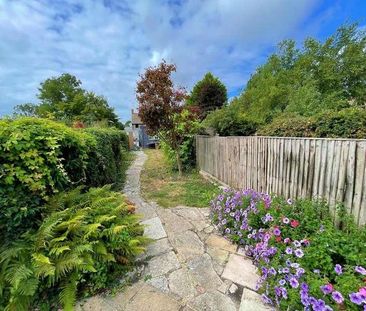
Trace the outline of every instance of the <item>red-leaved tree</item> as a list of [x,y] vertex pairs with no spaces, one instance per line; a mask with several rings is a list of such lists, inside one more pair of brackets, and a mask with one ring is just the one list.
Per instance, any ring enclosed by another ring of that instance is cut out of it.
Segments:
[[139,105],[139,115],[142,121],[146,126],[148,134],[155,135],[171,147],[175,152],[180,176],[182,172],[182,165],[179,152],[182,143],[186,134],[190,132],[195,126],[195,120],[187,116],[187,112],[182,105],[187,96],[186,91],[182,88],[175,88],[171,78],[171,74],[176,71],[176,66],[162,61],[158,66],[147,68],[137,83],[136,95]]

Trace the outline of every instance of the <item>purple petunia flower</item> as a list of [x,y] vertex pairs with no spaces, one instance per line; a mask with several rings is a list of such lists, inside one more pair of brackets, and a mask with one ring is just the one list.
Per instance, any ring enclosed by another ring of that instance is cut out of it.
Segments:
[[297,263],[293,263],[292,262],[291,267],[296,269],[300,267],[301,266]]
[[285,238],[284,241],[284,243],[287,243],[285,244],[290,243],[290,239],[289,238]]
[[280,288],[278,287],[276,287],[274,288],[276,296],[278,296],[278,297],[282,296],[282,292]]
[[281,234],[281,230],[280,229],[276,227],[275,229],[274,227],[273,233],[275,236],[279,236]]
[[231,231],[230,228],[226,228],[225,231],[226,234],[230,234]]
[[355,269],[355,271],[363,275],[366,275],[366,269],[360,266],[356,266]]
[[342,266],[338,264],[336,264],[334,269],[336,273],[336,274],[341,275],[342,273]]
[[292,277],[289,281],[289,285],[290,284],[292,288],[298,288],[299,284],[298,280],[297,279],[293,277],[293,279]]
[[300,287],[301,288],[300,293],[301,295],[305,295],[306,294],[307,296],[309,289],[309,287],[307,283],[303,282]]
[[247,229],[247,225],[246,224],[242,224],[240,227],[241,230],[246,230]]
[[289,205],[292,205],[293,203],[294,202],[290,199],[288,199],[287,202]]
[[287,293],[287,292],[286,288],[282,287],[280,288],[282,292],[282,296],[285,300],[286,299],[288,298]]
[[327,284],[320,287],[320,288],[325,295],[330,294],[333,290],[333,286],[331,284]]
[[320,270],[318,269],[314,269],[313,272],[317,274],[320,274]]
[[361,294],[359,293],[353,293],[349,294],[349,297],[352,303],[354,303],[358,305],[361,305],[362,304],[364,299],[363,298]]
[[276,272],[275,268],[271,267],[269,270],[269,274],[274,275],[278,274],[277,273],[277,270]]
[[295,256],[299,258],[303,257],[304,255],[303,251],[300,249],[296,249],[294,252]]
[[332,293],[332,297],[336,303],[341,304],[344,300],[344,299],[341,293],[337,291],[335,291]]
[[265,303],[269,304],[273,304],[272,300],[266,295],[264,294],[262,294],[262,298]]
[[284,279],[280,279],[279,281],[279,285],[283,286],[287,283],[286,282]]
[[292,249],[293,248],[287,247],[285,251],[287,255],[288,253],[289,255],[292,254]]
[[283,219],[283,223],[287,224],[291,223],[290,222],[289,218],[285,217]]
[[305,273],[305,270],[302,268],[298,268],[296,271],[296,276],[300,277],[301,276]]
[[291,266],[291,262],[288,258],[286,261],[286,264],[289,268]]
[[283,268],[282,271],[282,272],[286,274],[287,273],[289,273],[289,268],[285,267],[287,268]]
[[227,222],[226,218],[225,220],[224,218],[221,223],[223,225],[225,225]]
[[312,304],[313,308],[314,311],[323,311],[325,307],[325,302],[323,300],[319,299],[320,300],[315,300],[317,301]]

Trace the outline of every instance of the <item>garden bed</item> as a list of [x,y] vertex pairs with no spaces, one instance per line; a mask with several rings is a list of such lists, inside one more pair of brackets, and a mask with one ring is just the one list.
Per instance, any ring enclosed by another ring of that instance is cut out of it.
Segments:
[[366,310],[366,231],[364,227],[358,228],[351,217],[339,206],[337,222],[339,228],[335,227],[328,211],[329,207],[325,203],[306,200],[293,201],[249,190],[237,191],[226,189],[212,202],[211,213],[213,221],[227,238],[237,243],[245,246],[246,253],[253,258],[254,263],[258,266],[261,276],[257,286],[258,291],[262,294],[264,301],[278,307],[282,310]]

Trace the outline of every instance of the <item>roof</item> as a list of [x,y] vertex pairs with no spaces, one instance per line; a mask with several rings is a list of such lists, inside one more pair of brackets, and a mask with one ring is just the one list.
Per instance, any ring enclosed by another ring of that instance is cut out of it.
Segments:
[[131,117],[132,124],[143,124],[143,123],[138,115],[138,113],[134,112],[133,108],[132,110],[132,119]]

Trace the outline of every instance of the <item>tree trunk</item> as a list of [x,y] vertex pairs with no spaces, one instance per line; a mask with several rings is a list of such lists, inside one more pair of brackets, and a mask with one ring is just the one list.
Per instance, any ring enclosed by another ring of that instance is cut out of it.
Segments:
[[176,155],[178,170],[180,178],[182,175],[182,162],[180,157],[179,150],[176,150]]

